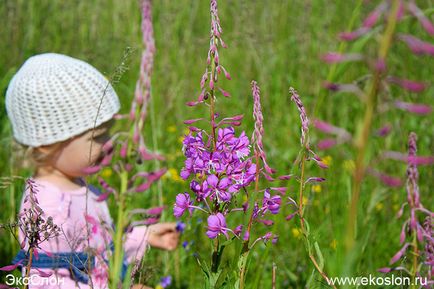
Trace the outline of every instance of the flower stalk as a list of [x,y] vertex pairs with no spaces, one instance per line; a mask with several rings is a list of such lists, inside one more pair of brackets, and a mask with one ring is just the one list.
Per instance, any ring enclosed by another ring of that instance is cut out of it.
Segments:
[[382,69],[378,69],[378,65],[383,66],[387,57],[396,27],[400,0],[393,0],[392,7],[389,15],[385,32],[382,37],[378,53],[377,64],[377,69],[375,69],[371,85],[368,90],[366,102],[365,112],[359,133],[355,145],[357,150],[357,154],[354,174],[353,179],[352,195],[349,209],[349,213],[346,237],[345,243],[347,252],[351,251],[354,246],[356,221],[357,219],[358,205],[362,182],[365,174],[366,166],[366,152],[373,119],[377,101],[377,97],[379,90],[379,86],[384,74]]

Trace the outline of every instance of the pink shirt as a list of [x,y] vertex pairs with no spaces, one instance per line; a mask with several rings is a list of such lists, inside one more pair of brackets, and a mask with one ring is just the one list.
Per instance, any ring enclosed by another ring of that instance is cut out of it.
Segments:
[[[36,197],[40,207],[44,212],[42,218],[47,219],[50,215],[53,219],[53,223],[59,226],[61,230],[59,236],[50,239],[39,244],[41,253],[45,251],[53,253],[62,252],[88,252],[87,248],[92,248],[97,255],[94,268],[90,277],[94,289],[107,288],[108,276],[108,268],[103,259],[110,252],[109,245],[111,241],[112,222],[106,201],[97,201],[99,192],[97,188],[90,185],[74,190],[64,191],[47,181],[35,180],[37,187]],[[49,277],[41,277],[36,269],[31,269],[32,281],[39,280],[31,283],[29,288],[45,288],[49,289],[60,288],[64,289],[75,288],[91,288],[91,286],[81,283],[77,283],[71,278],[69,270],[61,268],[59,269],[38,269],[46,273],[54,273]],[[124,248],[127,261],[131,263],[142,258],[147,246],[148,231],[146,226],[136,226],[130,233],[126,233],[124,237]],[[24,204],[24,196],[30,192],[26,191],[22,198],[20,212],[30,207],[29,201]],[[25,237],[20,230],[19,235],[20,243]],[[87,239],[86,223],[88,223],[90,233]],[[53,282],[56,277],[60,280],[57,285]],[[86,193],[87,189],[87,206],[86,210]]]

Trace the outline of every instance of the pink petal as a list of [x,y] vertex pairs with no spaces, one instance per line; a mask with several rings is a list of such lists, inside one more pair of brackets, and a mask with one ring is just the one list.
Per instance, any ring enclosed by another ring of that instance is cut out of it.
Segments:
[[360,54],[354,53],[348,54],[344,54],[333,52],[329,52],[327,53],[321,57],[321,60],[329,64],[338,63],[349,61],[353,61],[362,60],[363,58],[364,57]]
[[426,89],[427,87],[428,86],[424,83],[410,80],[406,79],[402,79],[395,77],[389,77],[387,80],[391,83],[395,84],[401,87],[406,90],[417,93],[419,93]]
[[429,165],[434,164],[434,157],[415,156],[414,156],[409,156],[407,162],[410,164],[418,166],[419,165]]
[[275,223],[271,220],[256,220],[261,223],[262,223],[267,226],[270,226],[274,224]]
[[430,114],[432,110],[430,106],[423,104],[409,103],[398,101],[396,101],[395,104],[396,107],[409,112],[421,115],[425,115]]
[[392,127],[390,124],[387,124],[385,125],[379,129],[377,130],[376,135],[381,136],[379,137],[384,137],[388,135],[391,131]]
[[99,197],[95,200],[98,202],[101,202],[107,200],[111,193],[112,192],[106,192],[108,193],[104,193],[98,196]]
[[392,271],[392,269],[387,267],[383,267],[385,268],[381,268],[377,270],[378,272],[383,273],[388,273]]
[[15,269],[19,266],[21,265],[21,264],[24,260],[25,259],[21,260],[15,264],[11,265],[7,265],[7,266],[0,267],[0,271],[11,271]]
[[198,118],[196,119],[185,120],[184,123],[184,124],[188,124],[186,125],[191,124],[197,122],[201,120],[203,120],[203,118]]
[[415,5],[413,1],[412,0],[409,4],[408,2],[408,8],[411,13],[418,19],[422,26],[426,31],[429,35],[433,36],[434,34],[434,26],[430,21],[419,8]]
[[319,177],[318,177],[312,177],[308,178],[305,182],[305,183],[318,182],[323,182],[327,179]]
[[403,256],[406,251],[406,250],[409,245],[408,243],[406,244],[391,258],[390,263],[391,265],[395,263]]
[[165,207],[163,206],[159,207],[155,207],[147,210],[147,214],[152,215],[159,215],[163,212]]
[[401,187],[403,184],[402,180],[399,178],[391,176],[385,174],[381,174],[380,176],[380,180],[386,185],[392,187]]
[[400,40],[405,42],[412,52],[418,55],[422,55],[425,54],[429,55],[434,56],[434,47],[431,43],[425,42],[411,35],[402,34],[399,37]]
[[354,40],[367,33],[370,29],[366,27],[362,27],[352,32],[343,32],[339,34],[339,38],[344,41],[350,41]]
[[283,176],[279,176],[278,179],[283,180],[290,180],[292,177],[292,175],[281,175]]
[[338,142],[334,139],[332,138],[328,138],[320,141],[317,146],[319,150],[325,150],[330,148],[336,145],[337,143]]
[[289,215],[285,218],[287,221],[291,221],[289,220],[293,219],[293,217],[298,213],[296,212],[293,213]]

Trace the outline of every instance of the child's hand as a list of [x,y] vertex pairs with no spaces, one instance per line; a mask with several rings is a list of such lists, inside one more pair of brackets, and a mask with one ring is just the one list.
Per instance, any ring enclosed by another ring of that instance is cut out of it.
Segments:
[[150,233],[148,241],[151,246],[165,250],[173,251],[177,247],[179,239],[179,233],[176,229],[176,223],[160,223],[149,226]]

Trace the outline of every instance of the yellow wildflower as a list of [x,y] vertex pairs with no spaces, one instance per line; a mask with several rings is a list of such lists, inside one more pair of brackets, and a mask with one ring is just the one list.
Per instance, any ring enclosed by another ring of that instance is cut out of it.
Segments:
[[346,160],[343,162],[343,166],[345,170],[352,173],[355,169],[355,162],[352,160]]
[[154,288],[157,289],[164,289],[161,284],[159,284]]
[[377,203],[375,207],[377,211],[381,211],[384,207],[384,204],[380,202],[378,203]]
[[301,234],[301,230],[297,228],[292,228],[291,232],[292,232],[293,237],[298,238],[300,238]]
[[329,156],[324,156],[326,157],[322,158],[322,162],[329,167],[330,167],[330,166],[332,162],[332,157],[328,155]]
[[185,136],[181,136],[178,138],[178,142],[182,144],[184,140]]
[[307,197],[303,196],[303,205],[307,205],[309,200],[308,199]]
[[177,130],[177,129],[176,125],[171,125],[167,127],[167,132],[171,133],[175,133]]
[[320,193],[322,190],[322,188],[320,184],[317,184],[312,186],[312,191],[316,193]]
[[336,250],[337,244],[337,240],[335,239],[333,239],[330,244],[330,247],[334,250]]
[[113,172],[111,168],[109,167],[107,167],[103,169],[101,173],[101,176],[104,178],[110,178],[108,177],[112,176]]

